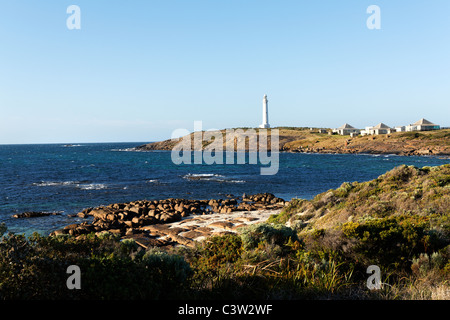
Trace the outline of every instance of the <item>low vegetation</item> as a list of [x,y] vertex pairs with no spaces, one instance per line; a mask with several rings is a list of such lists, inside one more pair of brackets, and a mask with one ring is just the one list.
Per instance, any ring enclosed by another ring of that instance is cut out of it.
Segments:
[[[347,135],[330,134],[333,130],[327,129],[325,134],[314,128],[292,127],[277,127],[279,134],[279,150],[288,152],[325,153],[358,153],[381,154],[418,155],[450,155],[450,129],[445,129],[432,131],[410,132],[398,132],[373,136],[361,136],[351,137]],[[180,142],[178,139],[150,143],[137,147],[138,150],[171,150]],[[234,139],[234,136],[230,137],[226,137],[225,130],[221,130],[223,143],[222,148],[225,152],[228,139]],[[202,148],[208,148],[214,140],[203,135]],[[241,128],[242,138],[248,141],[247,133],[246,129],[252,129],[257,134],[259,134],[259,128]],[[271,142],[271,128],[268,131],[268,149]],[[191,141],[194,137],[194,133],[190,133]],[[235,149],[239,148],[239,144],[235,143]],[[249,146],[245,145],[244,149],[247,150]],[[214,144],[215,149],[218,146]]]
[[[344,183],[339,188],[322,193],[311,200],[294,199],[279,215],[273,216],[265,223],[245,227],[234,233],[209,238],[193,248],[178,247],[166,250],[155,248],[144,250],[132,240],[124,241],[106,233],[102,237],[86,235],[75,238],[67,235],[50,237],[35,235],[27,238],[22,235],[5,234],[0,243],[0,299],[253,299],[450,299],[450,165],[443,166],[418,168],[407,166],[398,167],[372,181]],[[69,290],[65,284],[68,276],[66,272],[68,265],[78,265],[81,270],[81,290]],[[381,270],[381,290],[370,290],[367,286],[367,268],[376,264]],[[0,235],[6,231],[3,225],[0,229]]]
[[337,189],[328,191],[318,195],[310,201],[294,199],[287,208],[278,216],[272,218],[270,222],[277,222],[295,224],[299,221],[308,231],[310,227],[319,228],[331,228],[349,221],[359,222],[376,218],[384,218],[393,216],[422,217],[429,220],[433,227],[443,231],[441,225],[445,225],[448,219],[450,204],[450,164],[441,166],[417,168],[412,166],[401,165],[375,179],[367,182],[345,182]]

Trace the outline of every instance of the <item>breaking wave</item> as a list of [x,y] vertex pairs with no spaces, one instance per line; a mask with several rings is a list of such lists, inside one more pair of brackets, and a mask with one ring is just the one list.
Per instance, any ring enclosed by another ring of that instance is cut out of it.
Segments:
[[33,186],[44,187],[61,186],[65,186],[69,187],[72,186],[79,189],[86,190],[95,190],[106,189],[107,185],[106,184],[98,183],[85,183],[78,181],[43,181],[36,183],[32,183]]
[[124,148],[116,149],[112,149],[109,151],[120,152],[134,152],[139,151],[139,150],[133,147],[129,148]]
[[77,187],[84,190],[97,190],[106,189],[107,187],[107,185],[105,184],[95,183],[91,183],[93,184],[78,184]]
[[238,180],[231,178],[218,174],[207,173],[199,174],[193,174],[189,173],[185,175],[184,174],[183,178],[188,180],[201,181],[211,181],[227,183],[245,183],[245,181],[243,180]]
[[45,187],[48,186],[65,186],[76,185],[80,183],[81,182],[75,181],[43,181],[36,183],[32,183],[33,186]]

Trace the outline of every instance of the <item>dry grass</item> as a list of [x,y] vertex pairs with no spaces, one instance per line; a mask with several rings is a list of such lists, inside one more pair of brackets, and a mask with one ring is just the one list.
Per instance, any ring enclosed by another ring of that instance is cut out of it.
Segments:
[[295,200],[279,215],[284,217],[285,222],[289,219],[291,223],[297,220],[302,220],[305,215],[310,218],[307,222],[312,228],[332,228],[349,221],[357,221],[368,218],[381,218],[390,216],[401,215],[437,216],[447,222],[450,205],[450,165],[443,166],[418,168],[411,166],[400,166],[371,181],[363,182],[344,183],[337,189],[328,191],[318,195],[312,200]]
[[[308,152],[343,153],[382,153],[405,154],[435,154],[450,155],[450,129],[425,132],[398,132],[387,135],[369,136],[359,136],[351,138],[350,136],[332,135],[325,133],[319,133],[306,128],[284,127],[272,128],[279,130],[279,147],[281,151]],[[226,141],[230,139],[236,140],[235,149],[237,148],[236,142],[246,140],[248,145],[248,135],[250,131],[259,135],[259,128],[233,128],[241,133],[234,137],[225,136],[226,130],[219,130],[212,134],[205,135],[205,131],[196,133],[197,137],[200,134],[204,141],[201,144],[201,148],[209,148],[213,147],[217,148],[218,145],[212,136],[220,137],[223,143],[219,143],[225,151]],[[138,149],[159,150],[171,150],[182,140],[176,139],[172,140],[168,139],[163,141],[151,143],[143,146],[138,147]],[[193,143],[195,133],[190,133],[192,147],[197,150]],[[269,149],[271,148],[270,143],[271,128],[268,132]],[[248,146],[243,149],[248,150]]]

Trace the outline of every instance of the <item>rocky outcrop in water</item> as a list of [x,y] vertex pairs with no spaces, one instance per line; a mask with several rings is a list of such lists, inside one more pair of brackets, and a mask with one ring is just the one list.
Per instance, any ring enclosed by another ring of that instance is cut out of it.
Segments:
[[242,199],[236,198],[203,200],[171,199],[157,200],[143,200],[126,203],[117,203],[95,208],[87,208],[76,215],[81,218],[92,218],[91,222],[86,221],[79,224],[72,224],[51,233],[51,236],[60,235],[70,235],[75,237],[91,233],[99,234],[103,232],[109,232],[127,238],[144,237],[145,242],[149,245],[163,246],[173,242],[182,244],[190,241],[173,234],[168,241],[157,239],[161,233],[158,229],[164,229],[164,225],[182,220],[182,218],[192,215],[202,216],[214,213],[227,214],[237,211],[249,211],[265,209],[278,209],[285,206],[285,201],[269,193],[253,195],[244,195]]
[[26,212],[18,214],[15,214],[11,217],[16,218],[32,218],[48,216],[53,215],[60,215],[60,213],[54,212],[37,212],[31,211],[33,212]]

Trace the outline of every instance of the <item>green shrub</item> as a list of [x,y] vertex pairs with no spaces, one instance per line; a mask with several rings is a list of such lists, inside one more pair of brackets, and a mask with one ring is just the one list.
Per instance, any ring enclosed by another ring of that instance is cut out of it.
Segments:
[[442,253],[438,252],[434,252],[430,255],[425,253],[421,253],[418,257],[412,259],[411,269],[413,273],[420,276],[424,276],[428,273],[433,269],[438,270],[443,269],[447,260]]
[[66,275],[67,262],[59,258],[49,257],[40,253],[40,250],[23,235],[10,235],[4,237],[0,243],[0,299],[53,299],[64,294]]
[[292,229],[283,225],[276,224],[274,225],[266,223],[261,223],[259,224],[254,224],[244,228],[240,231],[240,235],[242,240],[243,247],[248,250],[249,249],[257,247],[259,243],[264,242],[273,243],[281,246],[285,244],[289,241],[299,241],[296,231]]
[[183,257],[175,254],[170,254],[155,248],[147,251],[142,258],[142,260],[146,268],[153,271],[158,270],[159,273],[168,273],[175,283],[176,282],[181,283],[187,280],[190,275],[192,270],[190,268],[189,264],[185,261]]
[[[0,243],[0,299],[157,299],[181,297],[187,285],[190,272],[189,266],[182,257],[154,252],[143,254],[136,254],[132,242],[121,243],[113,237],[106,236],[102,239],[92,236],[77,239],[70,237],[45,237],[35,234],[28,238],[22,235],[10,235],[2,239]],[[77,265],[81,271],[81,290],[69,290],[65,284],[69,276],[66,272],[69,265]]]
[[334,191],[334,194],[335,196],[343,198],[348,196],[350,192],[354,187],[351,183],[347,182],[344,182],[339,188]]
[[307,201],[303,199],[292,199],[287,207],[284,207],[279,214],[277,214],[271,215],[267,221],[267,223],[276,224],[283,224],[287,222],[292,216],[300,211],[305,203],[307,203]]
[[414,255],[425,253],[432,252],[442,247],[445,243],[445,239],[440,239],[435,232],[430,229],[429,218],[425,217],[411,216],[396,216],[386,218],[372,219],[363,223],[349,222],[343,225],[342,230],[345,236],[349,238],[353,238],[358,241],[355,250],[359,257],[370,264],[380,264],[386,267],[390,265],[397,265],[403,267],[407,266]]
[[242,242],[240,237],[234,233],[221,236],[213,236],[203,243],[196,254],[196,265],[204,270],[210,269],[217,270],[227,264],[236,262],[239,259],[242,252]]
[[0,237],[1,237],[6,233],[7,229],[6,225],[4,224],[6,223],[0,223]]

